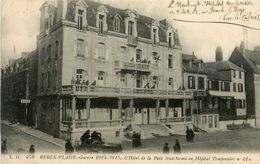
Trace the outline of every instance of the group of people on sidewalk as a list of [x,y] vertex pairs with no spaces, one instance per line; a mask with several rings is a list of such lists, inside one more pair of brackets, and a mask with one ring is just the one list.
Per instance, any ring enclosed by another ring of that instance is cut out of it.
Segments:
[[134,130],[132,137],[132,146],[133,148],[140,147],[142,146],[141,139],[141,134],[140,133],[136,133]]
[[[3,141],[2,139],[1,148],[1,153],[3,154],[7,154],[8,153],[7,144],[7,142],[5,138]],[[32,143],[29,148],[29,151],[27,151],[31,154],[34,154],[35,152],[35,147]]]
[[[177,153],[181,153],[181,147],[178,139],[176,139],[175,145],[173,147],[174,152]],[[166,141],[166,143],[164,143],[163,149],[163,153],[169,153],[170,151],[169,145]]]

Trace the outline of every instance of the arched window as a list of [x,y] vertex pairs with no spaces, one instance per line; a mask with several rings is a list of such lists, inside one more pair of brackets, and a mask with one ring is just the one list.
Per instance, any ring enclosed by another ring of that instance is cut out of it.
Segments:
[[119,32],[120,30],[120,21],[119,17],[115,17],[114,20],[114,31],[115,31]]

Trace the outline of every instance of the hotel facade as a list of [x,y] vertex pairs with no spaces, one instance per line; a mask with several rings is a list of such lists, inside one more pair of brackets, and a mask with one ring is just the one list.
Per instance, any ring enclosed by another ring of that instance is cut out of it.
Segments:
[[91,1],[79,0],[69,2],[57,0],[57,8],[51,4],[45,3],[41,6],[40,33],[37,38],[38,60],[38,105],[37,112],[38,128],[48,133],[65,138],[78,139],[88,129],[121,130],[130,124],[154,124],[191,121],[191,118],[185,118],[186,101],[192,98],[192,92],[177,89],[183,85],[182,72],[182,55],[177,30],[165,20],[159,21],[139,14],[135,11],[129,9],[123,10]]

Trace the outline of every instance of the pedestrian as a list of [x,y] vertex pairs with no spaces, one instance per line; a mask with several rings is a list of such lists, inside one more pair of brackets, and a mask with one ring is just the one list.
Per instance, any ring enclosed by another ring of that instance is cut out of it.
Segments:
[[178,139],[176,139],[176,142],[173,148],[175,153],[181,153],[181,147]]
[[190,139],[190,130],[188,126],[186,126],[186,141],[188,141],[189,143]]
[[192,143],[195,135],[195,134],[193,130],[192,129],[191,127],[189,131],[190,131],[190,140]]
[[137,141],[137,136],[134,130],[132,137],[132,146],[133,148],[138,146],[137,145],[136,143],[137,143],[136,139]]
[[5,138],[3,141],[2,139],[1,148],[1,152],[2,154],[6,154],[8,152],[7,147],[7,143]]
[[69,141],[71,140],[67,140],[67,142],[65,144],[65,153],[73,153],[74,151],[74,147],[73,147],[71,142]]
[[166,142],[163,147],[163,153],[169,153],[169,147],[167,142]]
[[137,147],[141,147],[142,146],[141,139],[141,134],[139,133],[137,133],[136,136]]
[[31,144],[29,150],[29,151],[30,154],[34,154],[35,152],[35,148],[33,144]]

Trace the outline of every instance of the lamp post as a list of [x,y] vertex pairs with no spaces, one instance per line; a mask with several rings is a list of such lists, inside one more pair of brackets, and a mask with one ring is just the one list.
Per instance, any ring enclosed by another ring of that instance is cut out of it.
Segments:
[[[27,101],[29,98],[29,77],[28,68],[25,68],[26,74],[26,94],[25,97]],[[28,103],[26,103],[25,106],[25,124],[28,125]]]

